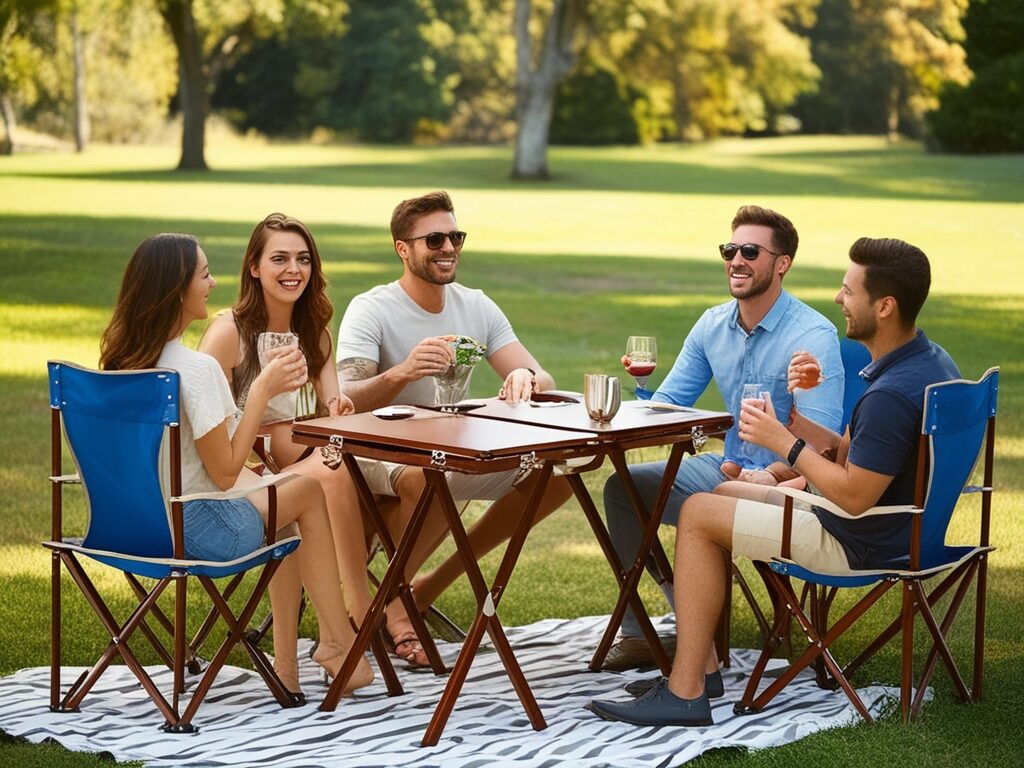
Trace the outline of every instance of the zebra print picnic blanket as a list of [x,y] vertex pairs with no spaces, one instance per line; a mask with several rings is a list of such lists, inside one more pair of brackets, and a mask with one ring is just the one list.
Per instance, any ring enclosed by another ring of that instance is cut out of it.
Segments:
[[[418,746],[446,681],[427,670],[398,670],[407,695],[388,698],[380,680],[342,702],[334,713],[316,709],[325,690],[316,666],[303,655],[302,684],[310,703],[298,709],[279,709],[254,672],[225,666],[196,718],[197,735],[169,735],[158,730],[163,719],[124,666],[110,667],[76,713],[52,714],[48,709],[48,668],[28,668],[0,680],[0,729],[36,743],[51,738],[71,750],[108,753],[118,760],[142,760],[149,766],[272,766],[276,768],[324,766],[410,766],[458,768],[510,765],[533,768],[571,763],[582,766],[677,766],[714,747],[736,746],[757,749],[794,741],[814,732],[855,722],[859,719],[842,692],[821,691],[806,674],[760,715],[738,717],[731,712],[758,653],[752,650],[733,650],[731,667],[725,671],[726,697],[714,703],[714,726],[703,728],[644,728],[602,721],[582,707],[593,697],[629,697],[621,689],[626,682],[650,673],[591,673],[585,666],[608,617],[586,617],[573,620],[547,620],[506,630],[547,722],[547,730],[533,731],[496,654],[482,646],[438,746],[427,748]],[[876,713],[890,706],[898,691],[873,685],[860,691],[865,703]],[[155,680],[165,692],[170,689],[170,672],[153,668]],[[438,643],[445,660],[453,664],[459,646]],[[64,668],[64,686],[79,676],[81,668]],[[671,616],[656,621],[661,631],[672,631]]]

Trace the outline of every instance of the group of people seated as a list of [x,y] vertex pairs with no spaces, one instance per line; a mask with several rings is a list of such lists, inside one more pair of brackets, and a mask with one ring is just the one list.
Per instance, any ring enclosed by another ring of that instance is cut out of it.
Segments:
[[[309,228],[296,219],[273,213],[255,227],[243,258],[237,302],[210,322],[196,352],[181,342],[190,323],[208,318],[207,300],[216,283],[197,238],[182,234],[155,234],[137,248],[126,269],[114,315],[102,338],[100,366],[108,370],[172,367],[181,377],[183,494],[245,486],[255,479],[246,462],[257,434],[270,434],[269,452],[276,467],[302,476],[280,488],[278,522],[303,536],[295,557],[286,558],[271,582],[275,670],[296,701],[301,701],[296,650],[301,592],[304,587],[317,613],[320,635],[313,657],[330,675],[337,674],[371,601],[366,569],[368,532],[353,479],[345,468],[290,441],[298,391],[311,381],[322,414],[342,415],[394,404],[433,405],[433,380],[456,362],[451,335],[470,336],[485,348],[486,359],[502,381],[499,397],[516,404],[556,384],[517,336],[504,313],[485,293],[454,282],[467,234],[458,229],[451,198],[441,191],[402,201],[391,216],[391,236],[403,270],[398,279],[354,297],[343,315],[333,350],[329,302],[321,257]],[[876,504],[911,503],[923,389],[928,384],[959,376],[951,358],[914,325],[931,283],[928,259],[918,248],[899,240],[862,238],[850,248],[850,263],[835,302],[842,306],[847,337],[863,342],[872,361],[861,373],[869,385],[840,436],[844,378],[836,329],[829,320],[781,288],[797,252],[798,234],[786,216],[748,204],[732,220],[730,241],[719,247],[731,300],[707,310],[687,335],[671,371],[652,397],[657,401],[692,407],[713,379],[736,423],[727,433],[722,453],[707,452],[683,459],[662,522],[678,525],[672,602],[678,626],[672,675],[631,687],[637,698],[626,703],[596,700],[589,707],[600,717],[639,724],[704,725],[711,721],[709,699],[724,694],[712,637],[724,598],[730,553],[760,559],[778,556],[781,546],[781,503],[773,485],[804,483],[855,517]],[[825,569],[872,568],[908,557],[909,515],[844,519],[816,507],[795,513],[792,551]],[[186,556],[224,561],[260,547],[268,501],[265,489],[242,500],[187,502],[183,511]],[[537,478],[517,471],[479,475],[449,473],[448,484],[455,501],[484,500],[491,503],[467,533],[478,558],[511,536]],[[359,467],[396,538],[407,524],[426,481],[422,469],[360,458]],[[463,571],[455,554],[427,573],[419,571],[448,531],[441,509],[431,509],[405,570],[418,608],[424,611]],[[640,546],[642,529],[619,476],[611,475],[603,491],[608,528],[621,562],[632,565]],[[386,627],[396,655],[413,667],[430,664],[402,604],[397,598],[386,607]],[[628,614],[604,667],[615,670],[655,665],[635,618]],[[664,461],[630,466],[630,473],[648,507],[665,473]],[[567,480],[556,477],[549,482],[536,516],[538,521],[561,506],[572,493]],[[373,671],[363,658],[346,692],[372,683]],[[740,397],[746,382],[759,382],[767,394],[754,402]],[[266,343],[268,335],[294,340],[276,347]]]

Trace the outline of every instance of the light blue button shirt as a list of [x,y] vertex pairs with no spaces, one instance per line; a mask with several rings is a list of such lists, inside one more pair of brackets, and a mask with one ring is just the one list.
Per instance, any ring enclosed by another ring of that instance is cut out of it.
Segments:
[[810,351],[821,363],[825,380],[812,390],[796,390],[798,409],[802,415],[834,431],[838,431],[842,420],[844,373],[836,330],[833,324],[817,311],[783,291],[761,322],[748,334],[738,322],[738,302],[734,300],[708,309],[691,329],[673,367],[651,399],[691,407],[713,379],[722,395],[726,408],[736,419],[736,424],[726,433],[724,456],[748,469],[761,469],[776,461],[785,459],[764,448],[747,443],[738,437],[738,418],[742,390],[744,383],[759,383],[769,392],[777,415],[786,422],[795,398],[787,389],[787,367],[794,351]]

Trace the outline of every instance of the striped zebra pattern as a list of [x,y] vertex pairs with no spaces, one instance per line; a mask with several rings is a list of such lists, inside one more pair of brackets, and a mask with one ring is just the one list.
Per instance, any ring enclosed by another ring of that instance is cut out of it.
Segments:
[[[0,680],[0,729],[33,742],[53,739],[72,751],[108,752],[118,760],[142,760],[149,766],[263,766],[278,768],[412,766],[446,768],[481,768],[505,765],[538,768],[569,763],[581,766],[678,766],[709,749],[730,746],[758,749],[790,742],[817,731],[859,721],[843,693],[820,690],[806,672],[762,714],[738,718],[731,710],[758,655],[754,650],[733,650],[731,667],[725,671],[726,697],[713,703],[715,726],[704,728],[643,728],[600,720],[582,707],[593,697],[629,697],[620,689],[628,681],[654,673],[592,673],[585,668],[608,617],[587,617],[571,620],[548,619],[528,626],[508,628],[507,633],[549,726],[539,733],[531,727],[496,654],[485,645],[478,654],[438,747],[418,746],[446,681],[427,670],[399,670],[407,695],[389,698],[380,679],[341,704],[334,713],[316,709],[325,691],[318,667],[300,652],[302,684],[310,703],[298,709],[279,709],[254,672],[225,666],[196,718],[196,735],[168,735],[158,730],[163,719],[124,666],[111,666],[76,713],[52,714],[48,709],[48,667],[25,669]],[[859,691],[873,714],[889,709],[899,694],[896,689],[873,686]],[[156,667],[149,670],[163,691],[170,690],[170,672]],[[450,665],[458,653],[458,645],[438,643],[443,656]],[[63,670],[65,686],[75,679],[83,669],[67,667]],[[673,631],[671,616],[656,621],[660,632]]]

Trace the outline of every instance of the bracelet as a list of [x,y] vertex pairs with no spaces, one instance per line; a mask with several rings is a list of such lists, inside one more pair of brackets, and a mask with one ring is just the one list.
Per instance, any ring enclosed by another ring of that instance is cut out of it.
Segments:
[[536,377],[536,371],[528,367],[523,367],[522,369],[526,370],[531,373],[532,377]]
[[790,466],[794,466],[799,455],[807,443],[802,438],[797,438],[788,454],[787,461]]

